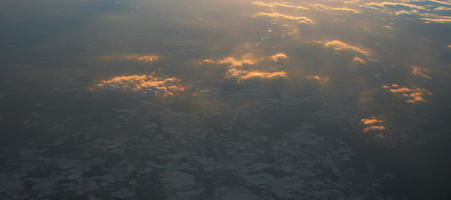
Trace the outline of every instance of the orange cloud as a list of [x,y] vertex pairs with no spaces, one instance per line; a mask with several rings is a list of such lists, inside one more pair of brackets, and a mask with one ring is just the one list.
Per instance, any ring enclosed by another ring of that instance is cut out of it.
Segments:
[[366,132],[375,131],[381,131],[386,130],[386,127],[381,125],[380,126],[376,125],[371,125],[373,126],[366,127],[364,130],[365,134]]
[[228,70],[226,74],[226,77],[231,78],[237,78],[238,83],[239,82],[243,80],[251,79],[256,78],[265,79],[284,78],[288,77],[287,76],[287,74],[285,71],[273,72],[263,72],[255,70],[251,71],[237,69],[234,67]]
[[343,7],[333,7],[320,4],[316,4],[312,6],[317,10],[321,10],[319,11],[326,10],[330,10],[341,11],[352,12],[357,14],[361,12],[355,9]]
[[449,7],[445,7],[442,6],[434,8],[435,11],[451,11],[451,8]]
[[127,55],[108,56],[99,57],[103,60],[111,60],[115,59],[124,60],[133,60],[146,63],[152,63],[158,61],[160,57],[157,55],[146,55],[130,54],[125,54]]
[[254,5],[262,7],[267,7],[271,8],[280,7],[291,8],[303,10],[307,10],[310,9],[305,7],[292,5],[285,3],[278,2],[272,3],[267,3],[260,1],[255,1],[257,2],[252,2]]
[[361,123],[366,126],[363,131],[366,133],[368,132],[377,131],[382,131],[386,130],[386,128],[383,124],[383,120],[375,119],[377,118],[373,117],[368,119],[365,118],[361,119]]
[[429,17],[419,18],[427,22],[433,22],[444,23],[451,22],[451,17],[449,16],[436,16],[436,18]]
[[169,96],[174,96],[179,94],[185,90],[185,87],[179,84],[180,80],[173,77],[165,78],[161,78],[157,77],[153,74],[149,75],[133,75],[117,76],[111,79],[107,80],[103,80],[96,84],[91,90],[98,89],[111,89],[124,90],[139,91],[151,93],[155,95],[164,97]]
[[362,64],[366,64],[366,61],[363,59],[359,57],[355,56],[353,59],[354,62],[357,63]]
[[403,10],[395,12],[395,15],[408,15],[417,14],[420,12],[417,10],[412,10],[408,11],[406,10]]
[[370,118],[372,119],[364,119],[366,118],[361,119],[361,123],[365,125],[369,125],[380,124],[384,122],[381,120],[379,120],[374,117]]
[[422,77],[426,79],[431,79],[431,77],[425,73],[429,71],[428,70],[417,66],[412,66],[412,72],[410,72],[414,75]]
[[371,2],[366,5],[373,6],[381,7],[390,6],[402,6],[407,7],[412,9],[429,10],[426,7],[412,4],[405,3],[391,2],[383,2],[379,3],[375,2]]
[[382,88],[386,89],[393,94],[401,96],[407,99],[406,101],[409,103],[425,102],[424,96],[428,95],[428,96],[432,95],[432,93],[427,91],[424,89],[420,88],[416,88],[412,89],[405,87],[400,87],[400,86],[396,84],[392,84],[391,86],[385,85],[382,86]]
[[346,50],[351,51],[362,54],[363,55],[368,56],[371,54],[369,50],[366,50],[362,48],[357,47],[338,40],[331,40],[333,41],[328,41],[322,42],[325,47],[333,48],[333,49],[338,51],[342,51]]
[[211,63],[212,64],[229,64],[233,66],[256,65],[261,59],[258,59],[252,54],[246,54],[242,56],[240,57],[242,58],[228,57],[218,60],[208,59],[204,59],[199,62],[199,64]]
[[306,77],[308,78],[306,79],[315,80],[319,82],[319,83],[324,84],[328,83],[330,80],[330,78],[328,77],[322,77],[315,75],[310,75]]
[[446,2],[442,1],[434,0],[429,0],[429,1],[437,3],[444,5],[446,5],[451,6],[451,3]]
[[303,24],[313,24],[314,22],[310,18],[302,16],[298,17],[275,12],[269,13],[265,12],[261,12],[254,15],[252,16],[255,17],[262,17],[279,18],[286,19],[290,20],[295,21],[298,23]]
[[287,59],[288,57],[286,54],[282,53],[278,53],[273,55],[272,54],[271,59],[276,62],[282,59]]

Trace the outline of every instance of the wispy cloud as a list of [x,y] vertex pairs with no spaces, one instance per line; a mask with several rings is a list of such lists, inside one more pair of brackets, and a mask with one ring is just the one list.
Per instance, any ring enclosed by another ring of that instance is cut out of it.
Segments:
[[254,13],[253,17],[267,17],[275,19],[285,19],[294,21],[300,24],[313,24],[314,22],[313,20],[307,17],[303,16],[294,16],[280,13],[276,12],[270,12],[272,13],[266,12],[260,12],[255,14]]
[[383,7],[388,6],[401,6],[406,7],[411,9],[428,10],[426,7],[418,5],[406,3],[398,2],[390,2],[386,1],[384,2],[371,2],[366,4],[369,6]]
[[320,41],[319,43],[323,44],[324,47],[333,48],[334,50],[341,51],[350,51],[358,53],[366,56],[370,56],[371,54],[370,50],[367,50],[367,48],[355,46],[338,40],[334,40],[330,41]]
[[256,1],[251,3],[257,6],[263,7],[267,7],[271,8],[280,7],[291,8],[303,10],[308,10],[309,8],[301,6],[298,6],[290,4],[283,2],[266,3],[261,1]]
[[316,75],[310,75],[306,77],[306,78],[310,80],[314,80],[321,84],[325,84],[329,82],[330,80],[330,78],[328,77],[323,77]]
[[352,12],[357,14],[361,12],[360,11],[355,9],[344,7],[336,7],[328,6],[321,4],[314,4],[313,7],[317,10],[321,11],[325,10],[340,11]]
[[418,66],[412,66],[412,70],[411,72],[413,75],[422,77],[426,79],[431,79],[431,75],[430,77],[428,74],[426,74],[429,70],[422,68]]
[[118,55],[104,56],[100,57],[100,59],[105,60],[132,60],[141,62],[146,63],[152,63],[158,61],[160,58],[160,56],[156,55],[148,55],[130,54],[126,54],[122,55]]
[[243,80],[253,79],[257,78],[264,79],[287,78],[287,74],[285,71],[271,72],[266,72],[254,70],[251,71],[238,69],[234,67],[232,67],[227,71],[226,76],[226,77],[231,78],[236,78],[239,83]]
[[366,64],[366,61],[363,59],[357,56],[356,55],[353,59],[353,62],[361,64]]

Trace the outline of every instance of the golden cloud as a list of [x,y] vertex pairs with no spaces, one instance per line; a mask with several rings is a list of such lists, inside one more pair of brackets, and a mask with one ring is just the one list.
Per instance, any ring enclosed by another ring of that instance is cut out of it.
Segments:
[[355,56],[353,59],[353,62],[361,64],[366,64],[366,61],[363,59],[359,57]]
[[421,19],[427,22],[431,22],[446,23],[451,22],[451,16],[438,16],[434,18],[430,17],[424,17],[419,19]]
[[371,2],[366,4],[369,6],[375,6],[379,7],[392,6],[402,6],[407,7],[412,9],[427,10],[429,10],[426,7],[413,4],[406,3],[394,2],[383,2],[379,3],[375,2]]
[[265,72],[254,70],[253,71],[241,70],[234,67],[232,67],[227,71],[226,76],[228,78],[237,78],[237,81],[240,82],[243,80],[258,78],[263,79],[265,79],[286,78],[288,74],[284,71],[274,72]]
[[280,13],[274,12],[270,13],[264,12],[260,12],[252,16],[255,17],[261,17],[278,18],[286,19],[290,20],[295,21],[300,24],[313,24],[314,22],[310,18],[302,16],[298,17],[299,16],[293,16]]
[[152,63],[158,61],[160,57],[157,55],[145,55],[131,54],[127,54],[125,55],[107,56],[100,57],[100,59],[105,60],[132,60],[147,63]]
[[428,96],[432,95],[432,93],[425,90],[426,89],[420,88],[416,88],[412,89],[405,87],[401,87],[397,84],[392,84],[391,86],[385,85],[382,86],[382,88],[386,89],[393,94],[401,96],[407,99],[406,101],[409,103],[412,103],[425,102],[424,96],[428,95]]
[[276,62],[282,59],[287,59],[288,57],[286,54],[282,53],[278,53],[273,55],[272,54],[271,59]]
[[435,11],[451,11],[451,8],[449,7],[445,7],[442,6],[434,8]]
[[437,3],[444,5],[446,5],[451,6],[451,3],[446,2],[442,1],[434,0],[429,0],[429,1]]
[[319,11],[326,10],[341,11],[352,12],[357,14],[361,12],[355,9],[344,7],[333,7],[320,4],[316,4],[312,6],[317,10],[321,10]]
[[417,10],[411,10],[409,11],[405,10],[402,10],[395,12],[395,15],[408,15],[417,14],[420,12]]
[[338,40],[332,40],[334,41],[329,41],[319,42],[324,44],[322,45],[325,47],[333,48],[333,49],[338,51],[342,51],[346,50],[355,52],[363,55],[368,56],[371,54],[369,50],[365,50],[364,48],[357,47]]
[[361,119],[361,123],[366,126],[363,131],[366,133],[369,132],[378,131],[382,131],[386,130],[386,128],[383,124],[383,120],[380,120],[374,117],[370,118],[365,118]]
[[157,96],[164,96],[162,97],[170,96],[174,96],[179,94],[185,90],[185,87],[179,84],[180,80],[176,78],[172,77],[166,78],[161,78],[157,77],[153,74],[148,75],[132,75],[116,76],[111,79],[107,80],[103,80],[96,84],[91,90],[100,89],[109,89],[137,91],[151,93]]
[[412,72],[410,72],[414,75],[422,77],[426,79],[431,79],[431,77],[427,74],[426,74],[429,70],[422,68],[418,66],[412,66]]
[[239,58],[233,57],[227,57],[219,60],[209,59],[204,59],[199,62],[199,64],[209,64],[207,63],[214,64],[229,64],[233,66],[241,66],[239,67],[246,65],[254,65],[258,63],[261,59],[257,59],[254,54],[245,54]]
[[292,5],[283,2],[267,3],[260,1],[256,1],[251,3],[257,6],[263,7],[267,7],[271,8],[280,7],[291,8],[303,10],[307,10],[310,9],[305,7]]
[[328,77],[322,77],[315,75],[311,75],[307,76],[307,79],[314,80],[315,80],[321,84],[325,84],[329,82],[330,80],[330,78]]

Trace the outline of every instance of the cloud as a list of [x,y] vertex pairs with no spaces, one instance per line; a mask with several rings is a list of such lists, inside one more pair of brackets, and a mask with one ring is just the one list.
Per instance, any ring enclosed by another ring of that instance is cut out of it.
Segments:
[[429,70],[416,66],[412,66],[412,72],[411,72],[413,75],[422,77],[426,79],[431,79],[431,77],[427,74],[426,74]]
[[187,89],[180,84],[179,85],[180,80],[176,78],[172,77],[166,78],[161,78],[157,77],[153,74],[148,75],[131,75],[117,76],[107,80],[103,80],[96,84],[91,90],[102,89],[109,89],[129,91],[138,91],[147,93],[151,93],[157,96],[164,96],[162,97],[170,96],[174,96],[179,94]]
[[451,22],[451,16],[439,16],[435,17],[427,17],[419,18],[427,22],[431,22],[446,23]]
[[334,40],[330,41],[324,41],[319,43],[322,43],[324,47],[327,47],[332,48],[337,51],[345,51],[343,50],[351,51],[367,56],[368,56],[371,54],[369,50],[365,50],[364,48],[357,47],[338,40]]
[[451,8],[449,7],[445,7],[442,6],[434,8],[435,11],[451,11]]
[[408,15],[417,14],[420,12],[417,10],[412,10],[406,11],[408,10],[402,10],[395,12],[395,15]]
[[265,17],[274,18],[278,19],[278,18],[291,20],[294,21],[295,21],[300,24],[313,24],[314,22],[310,18],[302,16],[293,16],[280,13],[276,12],[269,13],[267,12],[259,12],[252,16],[255,17]]
[[132,60],[141,62],[146,63],[153,63],[159,60],[161,58],[157,55],[147,55],[129,54],[124,54],[126,55],[122,55],[106,56],[100,57],[100,59],[105,60]]
[[357,14],[361,12],[360,11],[355,9],[344,7],[333,7],[320,4],[316,4],[312,6],[317,10],[321,11],[326,10],[341,11],[352,12]]
[[[451,10],[450,6],[449,8],[450,3],[440,1],[436,1],[432,0],[432,1],[424,1],[423,5],[418,5],[409,3],[399,2],[371,2],[364,5],[360,5],[358,6],[373,8],[378,9],[376,8],[387,7],[392,10],[395,15],[407,15],[424,21],[427,23],[447,23],[451,22],[451,16],[445,16],[433,11],[447,11]],[[399,6],[403,7],[401,11],[399,8],[393,8]],[[417,1],[405,1],[408,2],[419,2]],[[443,6],[437,6],[437,3],[441,5]],[[431,4],[433,1],[435,4]]]
[[283,59],[287,59],[288,57],[286,54],[282,53],[278,53],[273,55],[272,54],[271,59],[276,62]]
[[260,1],[256,1],[251,3],[257,6],[263,7],[267,7],[271,8],[280,7],[291,8],[303,10],[307,10],[310,8],[299,6],[297,6],[289,4],[283,2],[267,3]]
[[[228,57],[221,59],[217,60],[211,59],[204,59],[199,62],[199,64],[209,64],[207,63],[216,64],[224,64],[228,65],[228,69],[224,76],[227,78],[236,78],[238,83],[244,80],[260,78],[258,79],[267,79],[286,78],[288,74],[284,71],[272,72],[267,72],[256,70],[252,70],[240,69],[244,66],[249,65],[255,65],[264,60],[264,57],[258,58],[253,54],[244,54],[238,58],[236,57]],[[278,61],[278,60],[287,58],[286,54],[282,53],[278,53],[269,57],[274,61]]]
[[429,0],[429,1],[437,3],[444,5],[451,6],[451,3],[446,2],[442,1],[434,0]]
[[429,92],[422,88],[416,88],[412,89],[405,87],[401,87],[397,84],[392,84],[391,86],[387,85],[384,85],[381,87],[387,90],[393,94],[406,98],[406,102],[411,103],[425,102],[424,96],[431,96],[432,94],[433,93]]
[[310,75],[306,77],[308,78],[306,79],[313,80],[314,80],[321,84],[325,84],[329,82],[330,80],[330,78],[328,77],[322,77],[315,75]]
[[370,118],[365,118],[361,119],[361,122],[365,127],[363,131],[366,133],[371,132],[378,131],[382,131],[386,130],[386,128],[383,124],[383,120],[380,120],[374,117]]
[[361,64],[366,64],[366,61],[363,59],[359,57],[355,56],[353,59],[353,62]]
[[226,76],[228,78],[236,78],[239,83],[243,80],[253,79],[257,78],[264,79],[286,78],[288,74],[284,71],[274,72],[265,72],[254,70],[250,71],[246,70],[241,70],[234,67],[232,67],[227,71]]
[[258,63],[258,62],[262,60],[262,58],[255,58],[257,57],[253,54],[245,54],[241,56],[239,57],[241,58],[233,57],[226,57],[222,59],[217,60],[211,59],[204,59],[200,61],[199,60],[199,64],[209,64],[207,63],[214,64],[228,64],[234,66],[239,66],[241,67],[245,65],[254,65]]
[[367,3],[368,6],[384,7],[387,6],[401,6],[413,9],[425,10],[429,10],[426,7],[418,5],[406,3],[393,2],[389,2],[385,1],[380,3],[374,2]]

